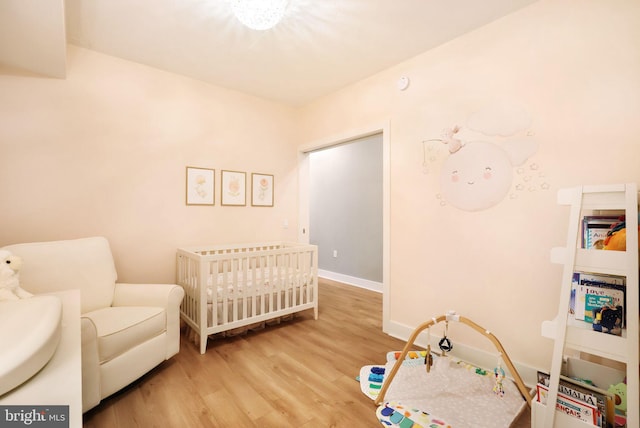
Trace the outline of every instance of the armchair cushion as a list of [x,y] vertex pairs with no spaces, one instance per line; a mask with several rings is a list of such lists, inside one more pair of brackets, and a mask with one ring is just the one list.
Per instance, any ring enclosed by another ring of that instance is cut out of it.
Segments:
[[98,357],[101,364],[114,358],[128,351],[132,348],[164,332],[166,328],[166,313],[164,308],[151,306],[149,307],[128,306],[124,307],[109,307],[86,313],[82,316],[90,319],[96,326],[98,347]]

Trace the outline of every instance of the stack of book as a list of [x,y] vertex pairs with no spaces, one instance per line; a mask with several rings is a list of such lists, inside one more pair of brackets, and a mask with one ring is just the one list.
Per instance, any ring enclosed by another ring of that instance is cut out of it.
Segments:
[[621,276],[580,272],[573,272],[569,313],[576,320],[592,324],[594,330],[617,335],[621,335],[625,324],[625,302],[626,278]]
[[[615,396],[614,394],[579,380],[573,379],[566,376],[560,375],[557,399],[556,404],[556,410],[595,426],[605,428],[612,428],[614,425],[615,411]],[[549,385],[549,374],[542,372],[538,372],[538,379],[536,399],[543,404],[546,404],[548,395]]]

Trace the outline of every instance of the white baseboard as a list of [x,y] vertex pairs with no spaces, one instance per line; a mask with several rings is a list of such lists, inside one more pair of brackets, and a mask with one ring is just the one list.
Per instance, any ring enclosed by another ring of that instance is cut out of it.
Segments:
[[382,293],[383,289],[383,284],[380,282],[373,281],[361,278],[354,277],[334,272],[318,269],[318,275],[319,277],[351,285],[358,287],[363,288]]
[[[454,346],[451,355],[465,361],[478,367],[491,370],[497,365],[497,351],[493,353],[478,349],[454,342]],[[535,387],[537,380],[537,373],[538,369],[512,360],[513,363],[523,381],[527,387]],[[405,325],[390,321],[388,324],[389,328],[385,333],[400,340],[407,341],[415,329]],[[427,337],[426,332],[420,334],[414,343],[419,347],[427,348]],[[431,348],[439,352],[438,343],[440,338],[435,338],[431,337]]]

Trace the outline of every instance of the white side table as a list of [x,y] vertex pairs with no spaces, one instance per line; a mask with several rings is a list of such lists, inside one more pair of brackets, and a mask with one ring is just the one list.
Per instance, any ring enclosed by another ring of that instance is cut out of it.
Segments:
[[80,290],[70,290],[56,293],[46,293],[59,297],[62,302],[62,325],[60,342],[52,357],[42,370],[26,382],[10,392],[0,397],[0,405],[40,406],[69,405],[69,428],[82,428],[81,334],[80,321]]

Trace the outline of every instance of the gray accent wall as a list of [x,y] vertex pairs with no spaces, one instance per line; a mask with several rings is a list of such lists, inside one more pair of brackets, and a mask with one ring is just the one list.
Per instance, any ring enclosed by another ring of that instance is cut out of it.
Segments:
[[309,163],[310,181],[310,242],[318,246],[319,269],[381,283],[383,279],[383,157],[382,153],[383,141],[382,134],[377,134],[310,153]]

